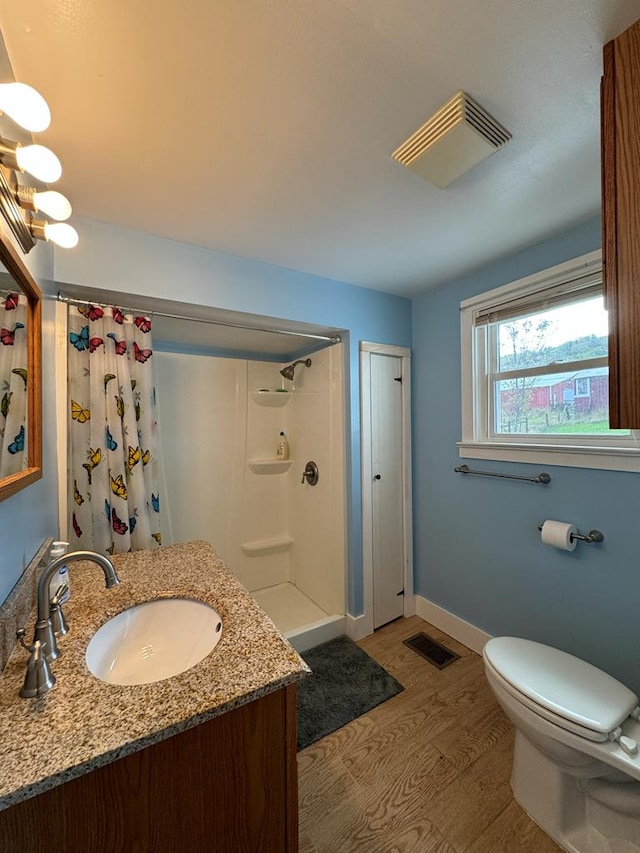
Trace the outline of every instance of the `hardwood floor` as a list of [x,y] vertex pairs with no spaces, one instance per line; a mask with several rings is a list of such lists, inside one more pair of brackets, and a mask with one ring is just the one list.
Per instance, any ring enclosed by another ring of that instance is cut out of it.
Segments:
[[[533,823],[514,801],[509,787],[514,732],[485,681],[481,657],[417,617],[397,620],[358,644],[404,685],[404,692],[299,753],[300,853],[558,853],[561,849]],[[401,642],[422,629],[462,656],[441,672]]]

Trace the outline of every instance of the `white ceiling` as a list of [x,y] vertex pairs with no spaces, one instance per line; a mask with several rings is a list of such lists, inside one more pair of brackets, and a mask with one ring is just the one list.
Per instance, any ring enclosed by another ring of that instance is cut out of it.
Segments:
[[[640,17],[640,0],[202,0],[15,0],[2,4],[0,24],[16,78],[32,84],[46,96],[54,117],[51,128],[37,138],[60,154],[65,170],[59,186],[71,199],[79,215],[362,286],[410,296],[580,222],[599,210],[599,85],[602,45]],[[506,147],[445,190],[438,190],[392,160],[389,154],[459,88],[468,92],[514,135]]]

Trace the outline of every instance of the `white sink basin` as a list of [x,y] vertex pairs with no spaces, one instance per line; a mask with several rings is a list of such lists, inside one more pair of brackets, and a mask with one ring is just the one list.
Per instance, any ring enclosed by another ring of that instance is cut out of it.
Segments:
[[206,657],[217,644],[222,634],[222,620],[214,608],[197,600],[182,598],[170,598],[146,602],[129,608],[108,621],[97,630],[87,648],[85,657],[89,669],[93,675],[105,682],[122,685],[146,684],[166,679],[185,671]]

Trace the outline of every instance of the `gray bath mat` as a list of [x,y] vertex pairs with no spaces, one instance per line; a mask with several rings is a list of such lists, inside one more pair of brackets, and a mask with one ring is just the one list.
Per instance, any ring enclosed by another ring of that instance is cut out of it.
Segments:
[[347,637],[341,637],[310,649],[301,655],[313,671],[312,675],[298,683],[297,706],[298,732],[298,750],[302,749],[341,727],[402,691],[404,687],[383,668]]

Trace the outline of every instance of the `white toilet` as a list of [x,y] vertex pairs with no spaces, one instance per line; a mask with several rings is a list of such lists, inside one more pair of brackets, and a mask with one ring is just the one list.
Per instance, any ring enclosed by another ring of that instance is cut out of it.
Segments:
[[640,709],[637,696],[615,679],[593,666],[560,650],[520,638],[498,637],[486,643],[483,654],[486,675],[499,703],[516,728],[515,750],[511,781],[514,796],[533,820],[561,846],[572,853],[640,853]]

